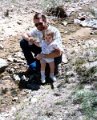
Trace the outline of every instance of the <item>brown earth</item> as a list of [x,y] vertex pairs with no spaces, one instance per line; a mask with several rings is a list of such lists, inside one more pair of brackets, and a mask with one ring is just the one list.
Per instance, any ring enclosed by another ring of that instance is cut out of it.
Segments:
[[[0,74],[0,78],[1,80],[3,76],[3,85],[4,86],[0,85],[0,90],[4,91],[3,92],[3,94],[1,98],[0,99],[0,112],[3,111],[8,110],[13,104],[17,104],[23,99],[26,94],[27,93],[25,93],[19,89],[18,90],[18,85],[14,83],[13,78],[9,77],[10,76],[8,72],[5,71],[4,73]],[[59,28],[60,31],[62,35],[63,43],[66,47],[67,48],[72,45],[70,44],[69,44],[71,39],[75,39],[76,41],[87,40],[95,38],[97,38],[97,35],[92,35],[90,34],[92,30],[92,28],[84,27],[77,25],[76,25],[72,23],[74,17],[75,19],[75,16],[74,16],[70,18],[67,18],[67,22],[70,21],[71,21],[71,23],[66,25],[67,26],[62,25],[62,23],[61,22],[56,20],[57,21],[51,22],[58,28]],[[19,44],[20,38],[21,38],[21,34],[17,34],[19,35],[8,37],[10,38],[6,38],[6,40],[2,41],[2,45],[4,46],[4,49],[0,49],[0,58],[5,58],[6,60],[8,56],[11,55],[12,55],[17,52],[21,51]],[[12,63],[8,66],[12,66],[11,67],[15,65],[16,66],[17,66],[16,72],[20,71],[24,71],[26,68],[27,67],[19,66],[20,65],[16,63]],[[14,100],[14,97],[19,97],[19,100],[18,101]],[[6,77],[7,77],[9,78],[6,79]],[[4,78],[5,77],[5,80]]]

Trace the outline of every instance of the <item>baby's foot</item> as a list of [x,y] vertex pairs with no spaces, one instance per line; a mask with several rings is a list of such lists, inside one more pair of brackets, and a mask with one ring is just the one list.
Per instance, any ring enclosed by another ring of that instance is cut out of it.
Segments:
[[41,76],[41,83],[45,83],[46,82],[45,77],[46,76]]
[[50,76],[51,79],[55,82],[56,81],[56,77],[54,76]]

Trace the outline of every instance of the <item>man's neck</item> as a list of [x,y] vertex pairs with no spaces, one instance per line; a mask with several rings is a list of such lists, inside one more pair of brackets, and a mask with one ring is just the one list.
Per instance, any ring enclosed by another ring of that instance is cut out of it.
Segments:
[[49,24],[46,25],[44,30],[46,30],[49,26]]

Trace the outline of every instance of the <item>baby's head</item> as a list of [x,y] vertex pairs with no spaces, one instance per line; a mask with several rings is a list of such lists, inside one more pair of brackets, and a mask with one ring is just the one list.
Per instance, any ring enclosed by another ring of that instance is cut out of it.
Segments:
[[44,34],[44,39],[47,43],[51,43],[54,39],[53,40],[54,36],[54,32],[52,30],[48,29],[47,29]]

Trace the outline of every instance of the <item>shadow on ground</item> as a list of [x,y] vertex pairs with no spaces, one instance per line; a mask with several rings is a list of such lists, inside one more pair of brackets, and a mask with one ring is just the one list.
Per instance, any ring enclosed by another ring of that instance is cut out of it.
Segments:
[[20,78],[20,80],[19,84],[18,84],[20,89],[29,89],[33,91],[33,90],[37,90],[40,89],[41,84],[42,85],[50,85],[51,89],[54,89],[53,81],[49,78],[49,76],[46,77],[46,83],[44,84],[41,83],[40,77],[40,73],[33,71],[33,72],[27,75],[26,76],[24,72],[17,73]]

